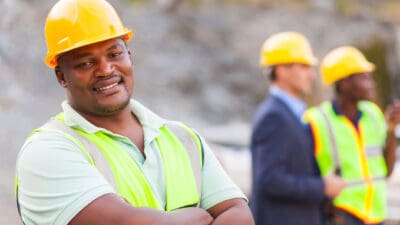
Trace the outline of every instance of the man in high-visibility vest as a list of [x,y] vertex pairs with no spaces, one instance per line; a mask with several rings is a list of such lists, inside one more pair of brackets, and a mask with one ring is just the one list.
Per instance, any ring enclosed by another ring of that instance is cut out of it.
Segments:
[[269,91],[270,95],[259,106],[254,118],[251,142],[251,149],[253,166],[252,173],[253,177],[251,207],[255,221],[257,225],[322,225],[322,211],[320,206],[326,197],[332,198],[339,194],[344,185],[344,181],[333,173],[325,178],[321,178],[313,154],[311,143],[312,139],[308,126],[302,122],[302,115],[307,107],[303,99],[306,94],[310,94],[312,87],[312,82],[315,76],[313,68],[317,61],[306,38],[298,32],[282,32],[271,35],[262,45],[260,57],[260,66],[268,71],[272,84]]
[[17,200],[23,222],[27,225],[39,224],[44,225],[108,225],[112,224],[141,225],[207,225],[211,224],[240,225],[253,225],[254,223],[244,195],[225,173],[203,138],[190,128],[180,123],[162,119],[131,97],[134,85],[133,70],[133,55],[126,45],[134,33],[124,26],[116,12],[110,4],[104,0],[60,0],[54,6],[48,15],[45,26],[45,34],[48,50],[45,63],[54,70],[59,83],[66,91],[68,100],[62,103],[63,111],[44,125],[32,132],[19,153],[16,170],[16,180]]
[[310,124],[314,138],[315,154],[319,167],[323,176],[334,171],[342,176],[346,183],[346,187],[333,201],[334,215],[330,222],[334,224],[348,225],[359,224],[382,224],[386,215],[386,205],[385,178],[390,175],[393,169],[396,157],[396,147],[395,128],[400,120],[400,103],[396,102],[388,108],[387,112],[384,116],[380,109],[371,101],[375,96],[374,84],[372,73],[375,69],[375,65],[368,61],[359,50],[351,46],[342,46],[331,51],[324,57],[321,63],[322,78],[325,84],[334,84],[336,94],[333,100],[324,102],[319,106],[309,109],[305,115]]

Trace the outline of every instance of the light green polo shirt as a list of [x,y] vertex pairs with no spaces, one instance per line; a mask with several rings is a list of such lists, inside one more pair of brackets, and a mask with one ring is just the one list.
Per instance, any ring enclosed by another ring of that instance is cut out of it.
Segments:
[[[46,225],[66,225],[75,215],[96,198],[108,193],[115,193],[114,189],[99,172],[88,161],[81,149],[74,143],[61,134],[54,132],[40,132],[35,134],[25,142],[18,156],[16,169],[19,186],[19,201],[23,218],[27,225],[35,224]],[[97,127],[85,119],[72,108],[65,100],[62,104],[66,122],[69,126],[78,127],[87,132],[92,133],[100,131],[109,135],[127,151],[140,165],[153,190],[154,195],[165,206],[165,183],[162,159],[155,140],[160,133],[159,128],[165,124],[166,120],[161,118],[135,100],[131,100],[130,104],[132,112],[136,115],[143,127],[145,146],[144,150],[146,157],[145,159],[136,146],[127,138],[102,128]],[[225,200],[233,198],[246,198],[239,188],[230,179],[221,166],[205,141],[201,138],[204,149],[204,164],[202,170],[202,185],[201,208],[207,209]]]

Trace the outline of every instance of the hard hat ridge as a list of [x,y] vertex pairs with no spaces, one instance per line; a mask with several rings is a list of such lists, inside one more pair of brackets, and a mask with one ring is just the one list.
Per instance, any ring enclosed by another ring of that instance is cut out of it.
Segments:
[[375,65],[367,60],[360,50],[352,46],[341,46],[330,51],[323,59],[321,63],[321,69],[322,79],[325,84],[330,84],[354,74],[360,73],[373,72],[375,69]]
[[260,66],[264,67],[267,66],[272,66],[282,64],[299,63],[309,65],[315,65],[317,62],[317,60],[313,53],[310,45],[306,38],[301,34],[297,32],[280,32],[269,37],[263,44],[261,49],[260,58]]

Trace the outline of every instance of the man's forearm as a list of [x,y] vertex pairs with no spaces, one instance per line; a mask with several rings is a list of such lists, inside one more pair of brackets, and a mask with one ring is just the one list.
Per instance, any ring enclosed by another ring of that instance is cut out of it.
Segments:
[[210,225],[212,221],[212,217],[204,210],[199,208],[184,208],[168,213],[167,218],[168,221],[163,221],[163,224],[169,224],[173,225],[177,224],[182,225]]
[[387,176],[388,178],[391,174],[394,168],[396,159],[396,154],[397,142],[395,134],[396,127],[400,124],[400,101],[395,99],[394,103],[389,106],[385,112],[385,116],[387,127],[387,136],[386,143],[385,147],[383,151],[383,155],[387,166]]
[[96,199],[82,210],[70,221],[69,225],[89,225],[93,224],[100,225],[107,225],[111,224],[120,225],[157,225],[161,224],[166,225],[208,225],[212,223],[213,218],[206,210],[199,208],[189,208],[181,209],[171,212],[166,212],[157,210],[150,208],[138,207],[134,207],[127,203],[119,196],[109,193],[111,194],[106,194]]
[[388,131],[387,135],[387,139],[385,147],[383,151],[383,153],[387,168],[387,176],[388,178],[391,174],[394,168],[396,160],[396,152],[397,142],[394,131]]

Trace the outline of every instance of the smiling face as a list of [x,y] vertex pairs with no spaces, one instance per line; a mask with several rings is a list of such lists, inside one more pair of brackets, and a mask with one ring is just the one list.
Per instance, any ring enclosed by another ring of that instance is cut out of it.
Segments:
[[56,75],[59,82],[67,90],[68,102],[74,109],[80,113],[95,116],[102,116],[111,115],[124,109],[128,106],[133,90],[134,81],[133,76],[133,62],[131,54],[123,40],[119,38],[116,38],[75,49],[61,55],[58,59],[59,66],[56,69]]

